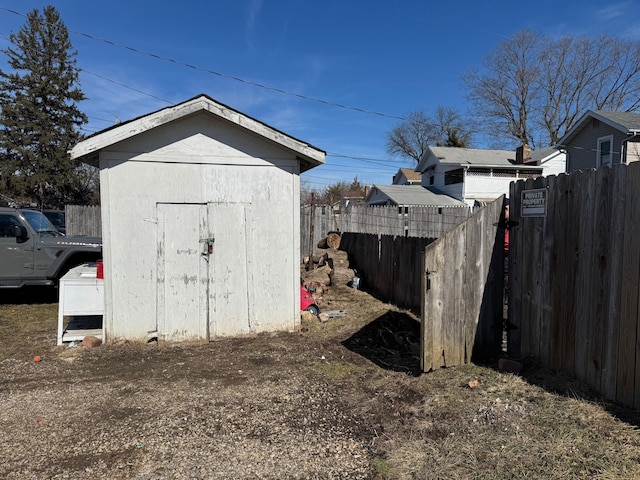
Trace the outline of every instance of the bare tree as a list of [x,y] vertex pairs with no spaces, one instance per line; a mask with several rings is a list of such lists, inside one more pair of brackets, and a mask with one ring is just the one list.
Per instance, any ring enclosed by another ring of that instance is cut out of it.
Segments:
[[471,142],[471,131],[466,124],[460,113],[454,108],[440,106],[436,109],[435,118],[437,133],[436,145],[440,146],[455,147],[468,147]]
[[540,120],[542,128],[547,132],[550,144],[555,144],[587,109],[634,111],[640,107],[640,46],[629,41],[623,41],[610,36],[601,36],[596,38],[590,37],[571,38],[567,37],[548,42],[540,57],[541,69],[541,89],[544,93]]
[[519,143],[527,143],[532,146],[555,144],[587,109],[635,111],[640,107],[640,46],[638,42],[626,41],[607,35],[596,37],[564,37],[555,39],[525,29],[499,45],[486,57],[483,70],[470,72],[463,78],[469,89],[469,95],[477,115],[484,119],[490,131],[505,134]]
[[429,145],[466,146],[471,142],[471,130],[467,128],[460,113],[455,109],[447,107],[439,106],[434,117],[429,116],[426,112],[420,110],[409,113],[405,120],[391,130],[387,137],[387,152],[391,157],[396,156],[412,158],[418,163]]
[[613,110],[634,111],[640,109],[640,42],[625,41],[609,36],[603,36],[598,39],[598,43],[603,52],[603,60],[608,60],[608,64],[604,62],[601,66],[601,74],[596,78],[595,87],[591,91],[595,108],[603,110]]
[[534,31],[524,30],[507,40],[500,43],[485,59],[483,70],[471,70],[463,78],[470,91],[469,97],[478,116],[486,121],[487,130],[504,132],[521,143],[534,144],[534,136],[530,126],[530,110],[535,103],[539,73],[538,57],[539,45],[538,35]]
[[435,122],[423,111],[415,111],[408,114],[403,122],[392,129],[387,138],[387,153],[391,156],[397,156],[413,158],[418,163],[429,144],[435,142],[436,134],[436,129]]

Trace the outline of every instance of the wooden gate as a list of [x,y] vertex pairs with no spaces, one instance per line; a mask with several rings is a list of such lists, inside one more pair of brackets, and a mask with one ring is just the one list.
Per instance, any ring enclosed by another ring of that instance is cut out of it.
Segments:
[[423,290],[421,334],[422,370],[428,371],[441,367],[447,367],[466,363],[487,361],[499,354],[501,346],[503,317],[504,228],[498,226],[503,209],[504,197],[500,197],[441,238],[427,246],[423,258]]

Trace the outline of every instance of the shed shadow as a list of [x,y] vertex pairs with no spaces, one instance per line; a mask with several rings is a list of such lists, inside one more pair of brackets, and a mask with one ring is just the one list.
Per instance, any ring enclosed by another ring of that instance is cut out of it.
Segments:
[[417,377],[422,373],[420,365],[420,323],[409,315],[405,313],[394,311],[388,311],[362,328],[342,343],[347,349],[364,357],[385,370],[403,372]]

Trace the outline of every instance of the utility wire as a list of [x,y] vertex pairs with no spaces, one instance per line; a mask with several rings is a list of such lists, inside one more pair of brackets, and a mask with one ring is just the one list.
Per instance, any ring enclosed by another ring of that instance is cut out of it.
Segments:
[[[367,114],[376,115],[382,117],[395,119],[405,121],[404,117],[368,110],[362,108],[349,106],[313,97],[252,81],[206,68],[198,66],[151,52],[145,51],[86,33],[68,29],[68,31],[77,35],[112,46],[150,57],[159,60],[171,63],[220,77],[278,93],[326,105]],[[27,15],[21,13],[1,6],[0,10],[4,11],[27,18]]]
[[87,74],[92,75],[96,77],[119,86],[126,88],[137,93],[139,93],[158,100],[171,105],[175,102],[170,101],[136,88],[103,76],[94,72],[93,72],[77,67],[82,71]]

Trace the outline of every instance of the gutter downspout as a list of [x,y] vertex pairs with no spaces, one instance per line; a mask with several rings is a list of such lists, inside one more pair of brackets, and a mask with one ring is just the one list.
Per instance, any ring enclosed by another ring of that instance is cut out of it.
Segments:
[[621,141],[621,154],[620,163],[623,164],[628,164],[626,157],[626,152],[627,154],[625,147],[627,143],[628,142],[633,139],[639,136],[640,134],[640,130],[629,130],[628,133],[632,135]]

